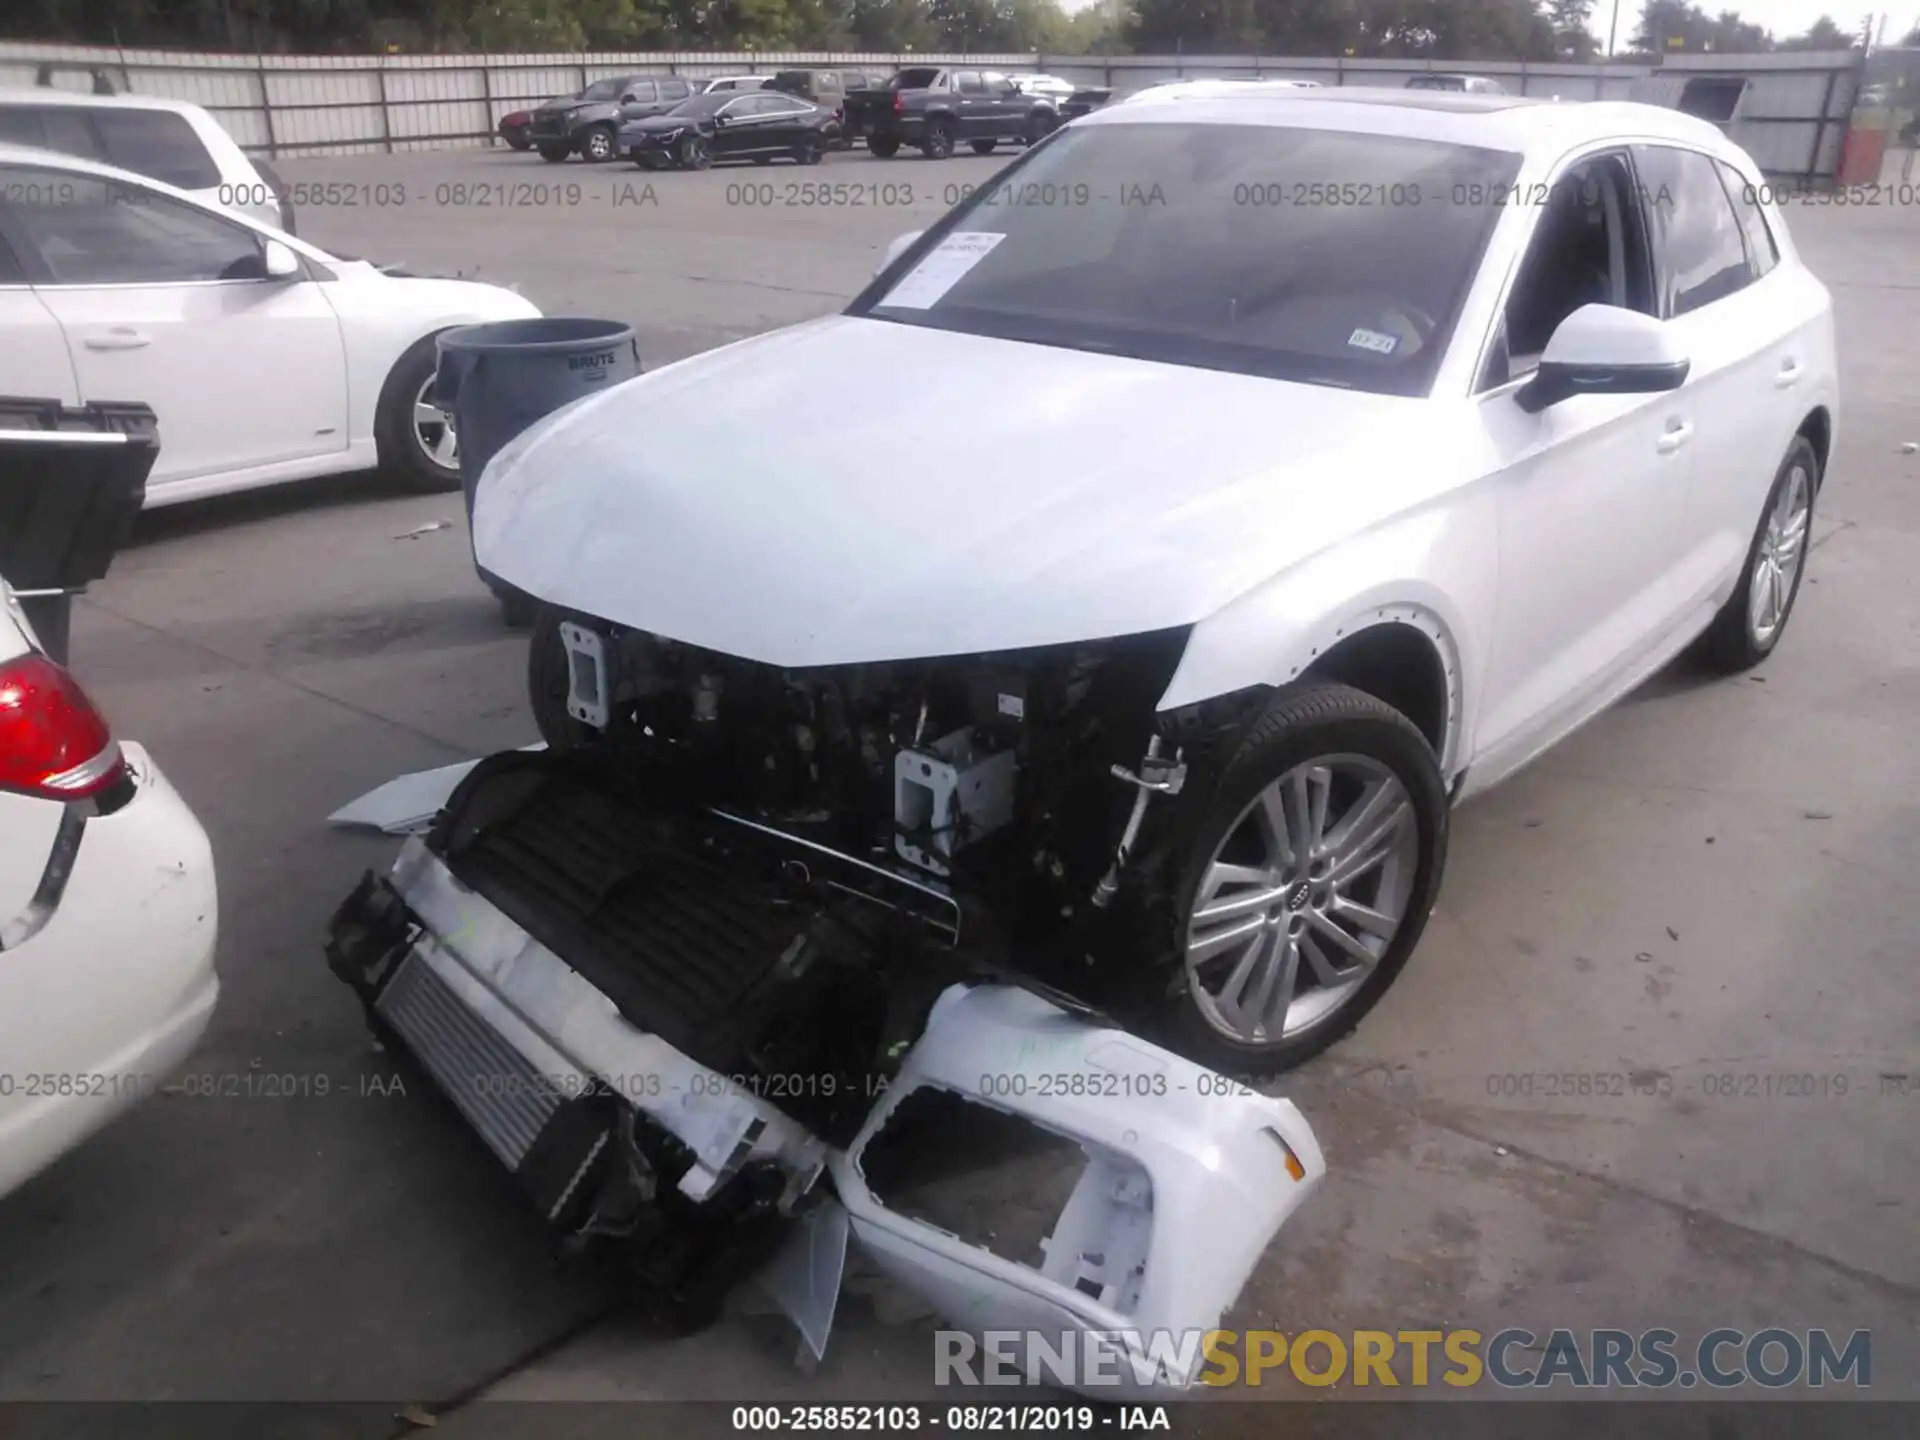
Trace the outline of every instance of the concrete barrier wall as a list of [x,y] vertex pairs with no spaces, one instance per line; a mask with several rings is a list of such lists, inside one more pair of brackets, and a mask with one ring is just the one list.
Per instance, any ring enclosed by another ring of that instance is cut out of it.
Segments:
[[1292,78],[1338,85],[1403,86],[1412,73],[1463,68],[1498,79],[1513,93],[1569,100],[1624,99],[1662,87],[1676,98],[1688,75],[1741,75],[1752,82],[1741,115],[1728,128],[1769,173],[1817,180],[1833,177],[1859,84],[1861,57],[1856,53],[1668,57],[1665,62],[1595,65],[1409,61],[1194,55],[1117,57],[799,52],[599,52],[575,54],[290,56],[235,55],[0,42],[0,86],[30,86],[47,66],[53,85],[85,91],[97,69],[122,90],[192,101],[212,111],[245,149],[270,156],[426,149],[487,144],[501,116],[609,75],[660,69],[696,78],[728,73],[767,73],[796,64],[891,69],[904,64],[957,64],[1014,71],[1039,70],[1124,95],[1160,80],[1205,77]]

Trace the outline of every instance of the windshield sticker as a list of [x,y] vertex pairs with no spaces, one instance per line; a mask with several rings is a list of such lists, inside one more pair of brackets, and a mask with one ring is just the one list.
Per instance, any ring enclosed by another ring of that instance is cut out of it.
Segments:
[[949,235],[879,302],[880,307],[929,309],[1005,238],[1003,233],[977,232],[956,232]]
[[1374,351],[1384,355],[1391,355],[1399,346],[1399,339],[1392,335],[1365,328],[1356,328],[1351,334],[1347,343],[1351,347]]

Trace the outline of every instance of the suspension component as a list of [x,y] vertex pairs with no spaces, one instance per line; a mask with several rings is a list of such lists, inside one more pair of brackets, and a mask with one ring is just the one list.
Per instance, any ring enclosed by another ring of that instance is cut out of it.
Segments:
[[1136,842],[1150,800],[1155,794],[1177,795],[1184,785],[1187,773],[1181,750],[1176,748],[1171,758],[1162,755],[1162,738],[1155,734],[1150,740],[1138,773],[1116,763],[1110,771],[1114,777],[1136,788],[1134,802],[1111,865],[1096,887],[1090,901],[1096,909],[1105,909],[1117,894],[1121,876]]

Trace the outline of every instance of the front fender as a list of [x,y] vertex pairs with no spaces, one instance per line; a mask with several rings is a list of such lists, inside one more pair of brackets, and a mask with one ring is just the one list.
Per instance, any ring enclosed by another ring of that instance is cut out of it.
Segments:
[[1429,639],[1445,672],[1448,694],[1446,737],[1439,756],[1443,774],[1456,774],[1470,753],[1471,724],[1483,674],[1497,588],[1497,533],[1493,495],[1485,489],[1454,492],[1443,504],[1407,515],[1329,548],[1285,570],[1198,623],[1159,707],[1164,711],[1259,685],[1282,686],[1304,675],[1319,657],[1371,626],[1409,624]]

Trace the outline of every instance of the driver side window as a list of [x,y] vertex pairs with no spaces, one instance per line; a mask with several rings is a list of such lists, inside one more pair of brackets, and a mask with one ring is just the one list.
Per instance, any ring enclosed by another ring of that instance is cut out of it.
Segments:
[[264,247],[256,233],[198,208],[142,188],[75,173],[0,168],[0,195],[16,238],[38,261],[45,285],[170,284],[266,278]]
[[1496,388],[1533,372],[1555,328],[1578,308],[1594,302],[1658,315],[1644,214],[1637,200],[1630,164],[1624,154],[1606,154],[1580,162],[1554,184],[1543,205],[1509,294],[1479,388]]

